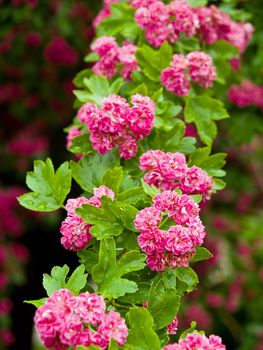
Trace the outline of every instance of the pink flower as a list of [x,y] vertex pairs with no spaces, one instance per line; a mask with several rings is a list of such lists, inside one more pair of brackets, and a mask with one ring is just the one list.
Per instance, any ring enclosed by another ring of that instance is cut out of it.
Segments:
[[35,326],[44,345],[55,350],[65,350],[69,347],[75,347],[79,345],[87,346],[96,345],[104,349],[108,346],[111,339],[114,339],[120,345],[124,344],[128,335],[128,330],[124,320],[120,316],[117,312],[111,311],[107,314],[106,307],[103,297],[90,292],[81,293],[75,297],[71,292],[66,289],[60,289],[52,294],[44,305],[37,309],[34,319]]
[[111,189],[104,185],[99,186],[101,187],[96,188],[95,187],[93,191],[95,196],[99,199],[103,198],[102,197],[102,196],[106,196],[112,199],[113,201],[115,196],[115,195],[113,191]]
[[120,143],[119,148],[119,157],[127,160],[132,158],[136,156],[138,148],[137,142],[135,138],[130,135],[128,135],[124,138],[123,142]]
[[118,47],[118,46],[114,37],[106,36],[102,36],[97,39],[93,43],[91,46],[91,50],[94,52],[95,52],[101,57],[102,57],[108,54],[112,49],[116,50]]
[[159,150],[149,150],[140,156],[140,164],[139,168],[142,170],[153,170],[157,168],[158,166],[159,161],[158,160],[163,156],[163,152]]
[[224,12],[213,5],[209,7],[196,7],[194,10],[198,18],[199,22],[199,33],[203,41],[209,43],[207,44],[212,44],[216,41],[222,39],[227,41],[234,46],[239,49],[240,53],[243,53],[248,45],[251,38],[254,30],[253,26],[249,23],[238,23],[232,20],[229,15]]
[[142,138],[150,134],[153,127],[155,104],[149,97],[138,94],[132,96],[132,100],[133,106],[131,107],[125,99],[115,94],[113,94],[103,99],[102,103],[102,107],[98,107],[94,104],[88,103],[83,105],[78,112],[78,117],[80,121],[85,123],[90,133],[90,140],[94,149],[98,151],[100,154],[104,154],[115,147],[119,145],[119,152],[121,157],[125,159],[130,159],[136,155],[138,146],[137,139]]
[[170,209],[168,209],[168,214],[176,223],[180,225],[189,224],[193,222],[198,216],[200,211],[199,207],[195,202],[193,198],[185,194],[177,197],[176,205],[172,206],[174,207]]
[[45,55],[47,60],[48,60],[52,63],[60,65],[73,65],[77,63],[78,59],[78,55],[77,53],[63,37],[54,37],[49,43],[45,49]]
[[129,114],[127,116],[127,120],[131,131],[132,131],[136,138],[143,138],[149,135],[153,127],[154,119],[155,118],[154,111],[155,108],[152,107],[153,101],[148,97],[144,95],[143,100],[138,103],[138,94],[133,96],[132,97],[132,102],[134,106],[129,110]]
[[181,346],[178,344],[169,344],[165,346],[162,350],[182,350]]
[[263,88],[262,86],[258,86],[254,84],[250,81],[249,80],[245,80],[239,85],[233,85],[229,88],[228,93],[228,100],[232,103],[236,105],[241,108],[247,107],[251,105],[255,105],[261,108],[263,108]]
[[120,314],[114,311],[110,311],[107,315],[106,313],[101,320],[100,326],[98,327],[98,331],[101,335],[102,333],[102,337],[108,344],[112,338],[119,346],[125,345],[126,339],[128,335],[128,329],[123,318],[120,315]]
[[146,8],[150,5],[160,0],[132,0],[130,5],[135,8],[146,7]]
[[77,215],[75,211],[76,209],[81,207],[84,204],[88,204],[89,202],[89,200],[85,197],[79,197],[77,198],[72,198],[68,199],[65,207],[68,216],[73,216]]
[[166,250],[171,252],[175,254],[176,255],[183,255],[187,253],[193,254],[195,252],[194,249],[194,245],[189,234],[189,229],[179,225],[175,226],[171,226],[167,232],[167,234],[165,246]]
[[[167,190],[155,196],[153,200],[153,206],[144,208],[138,212],[134,221],[134,226],[141,232],[137,239],[139,245],[142,251],[146,253],[147,257],[146,263],[151,270],[163,271],[168,267],[172,268],[179,267],[185,267],[189,265],[189,261],[195,252],[195,245],[202,245],[205,234],[204,228],[199,217],[199,208],[192,198],[186,195],[179,195],[173,191]],[[165,231],[162,226],[165,224],[169,228]]]
[[160,78],[161,82],[167,90],[179,96],[187,96],[191,87],[190,83],[187,79],[186,74],[177,69],[173,68],[166,68],[161,72],[161,76]]
[[171,64],[171,67],[181,72],[183,72],[187,71],[188,67],[189,67],[189,63],[188,58],[181,54],[174,54],[173,57]]
[[213,86],[213,83],[216,78],[216,67],[212,65],[212,58],[207,54],[203,52],[197,51],[193,51],[187,55],[187,58],[189,62],[189,66],[190,70],[189,72],[190,78],[194,81],[199,85],[207,89],[208,88]]
[[173,321],[168,325],[168,333],[171,334],[176,334],[178,329],[177,326],[178,328],[178,319],[176,316]]
[[72,198],[67,200],[66,207],[68,217],[62,222],[61,226],[60,231],[62,235],[61,242],[65,249],[76,251],[79,250],[84,249],[88,243],[93,239],[89,231],[92,226],[84,221],[80,216],[76,214],[76,209],[81,207],[84,204],[88,204],[93,205],[99,207],[101,206],[101,200],[102,196],[107,196],[113,200],[115,195],[113,191],[107,187],[103,185],[99,187],[94,189],[94,196],[88,199],[85,197]]
[[60,233],[62,234],[61,243],[65,249],[75,251],[79,250],[84,249],[89,242],[93,238],[89,232],[91,225],[86,223],[79,216],[75,215],[73,216],[68,216],[62,223],[60,229]]
[[103,75],[109,79],[119,72],[118,65],[122,66],[120,73],[124,78],[126,80],[130,80],[132,72],[139,70],[138,62],[135,56],[135,52],[137,51],[137,47],[128,41],[124,42],[123,46],[119,47],[116,42],[114,37],[102,36],[95,41],[91,46],[91,50],[99,55],[100,58],[98,62],[96,62],[92,68],[93,72],[97,75]]
[[140,70],[137,59],[136,60],[135,54],[138,48],[138,47],[129,42],[125,42],[122,47],[119,48],[119,60],[123,67],[121,70],[121,74],[124,78],[126,80],[130,80],[131,78],[131,72]]
[[208,349],[215,350],[224,350],[226,349],[225,345],[222,344],[222,341],[220,337],[212,335],[208,338],[204,335],[197,333],[190,333],[192,334],[188,334],[186,338],[179,341],[179,345],[181,346],[182,350],[193,350],[199,348],[197,349],[204,350]]
[[135,227],[137,229],[141,231],[147,231],[153,229],[157,227],[161,220],[161,211],[153,207],[146,207],[138,212],[134,221]]
[[117,73],[117,68],[119,52],[119,48],[116,42],[114,37],[102,36],[95,41],[91,46],[91,50],[96,53],[100,56],[100,60],[92,67],[93,72],[97,75],[103,75],[109,79]]
[[166,242],[166,232],[161,230],[156,227],[155,229],[153,226],[151,230],[145,230],[140,232],[142,233],[138,236],[137,240],[140,247],[143,252],[147,253],[147,255],[152,254],[162,253],[164,251]]
[[168,4],[168,8],[170,17],[172,20],[172,24],[176,33],[184,32],[187,37],[190,37],[196,34],[197,28],[199,27],[199,23],[197,15],[194,13],[193,8],[189,5],[187,1],[183,0],[174,0]]
[[83,323],[91,323],[94,327],[101,323],[101,318],[103,317],[106,310],[106,305],[102,296],[96,295],[95,293],[91,294],[88,292],[84,293],[82,293],[77,297],[77,301],[78,315]]
[[204,199],[209,199],[211,195],[212,185],[213,185],[212,178],[213,177],[208,176],[206,172],[200,168],[194,166],[190,168],[186,172],[185,176],[181,178],[179,184],[179,188],[184,192],[182,193],[191,194],[197,194],[199,193],[203,195]]
[[11,311],[13,307],[13,305],[12,301],[6,298],[1,298],[0,301],[0,315],[8,315]]
[[118,2],[118,0],[104,0],[103,3],[103,7],[101,11],[98,14],[93,21],[93,25],[96,29],[104,19],[111,15],[110,5],[111,6],[113,4]]

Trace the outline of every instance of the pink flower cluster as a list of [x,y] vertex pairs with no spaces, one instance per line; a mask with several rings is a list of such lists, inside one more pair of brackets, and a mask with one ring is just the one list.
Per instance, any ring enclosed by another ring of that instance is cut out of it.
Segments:
[[75,65],[78,61],[78,54],[72,46],[62,37],[57,36],[53,38],[46,47],[45,50],[45,56],[48,61],[55,64],[68,66],[69,65]]
[[212,65],[212,58],[207,54],[203,52],[198,51],[194,51],[189,53],[186,57],[180,54],[173,55],[173,59],[171,63],[171,67],[165,68],[161,73],[161,81],[167,90],[172,92],[177,95],[182,96],[188,95],[191,85],[189,80],[193,81],[200,86],[207,89],[213,86],[213,83],[216,78],[216,67]]
[[92,71],[97,75],[102,75],[109,79],[113,77],[118,71],[118,67],[121,66],[120,74],[122,75],[125,80],[130,80],[132,71],[139,71],[138,61],[135,56],[138,47],[134,45],[128,41],[125,41],[121,47],[118,46],[114,37],[102,36],[95,41],[91,46],[91,50],[99,55],[100,58],[98,62],[96,62],[92,68]]
[[115,3],[118,3],[119,0],[103,0],[103,7],[101,11],[98,14],[93,21],[93,25],[96,29],[102,21],[106,18],[111,15],[111,11],[110,6]]
[[180,33],[184,33],[188,38],[196,35],[200,36],[201,40],[206,43],[211,44],[218,40],[225,40],[240,50],[240,54],[244,52],[252,36],[254,28],[250,23],[239,23],[232,20],[228,15],[213,5],[209,7],[191,7],[186,0],[174,0],[165,6],[162,1],[156,0],[133,0],[130,5],[136,9],[135,16],[135,20],[139,27],[145,30],[145,35],[148,42],[155,47],[160,47],[166,41],[172,44],[179,39]]
[[186,0],[175,0],[166,5],[161,1],[151,0],[145,1],[135,0],[131,2],[131,6],[136,7],[135,20],[139,27],[145,30],[146,40],[155,47],[159,47],[166,41],[173,43],[178,40],[180,33],[184,33],[188,38],[196,34],[198,26],[198,19],[192,8]]
[[245,80],[239,85],[233,85],[229,88],[228,93],[228,100],[232,103],[242,108],[247,107],[253,105],[257,106],[263,109],[263,86],[258,86],[252,83],[251,81]]
[[212,177],[208,176],[206,172],[197,166],[188,167],[186,161],[185,155],[178,152],[174,153],[168,152],[166,153],[159,150],[150,150],[140,156],[140,164],[139,166],[141,170],[148,171],[144,177],[144,181],[150,185],[153,185],[162,190],[172,190],[178,188],[185,194],[202,194],[204,199],[209,199],[211,194],[212,184]]
[[112,311],[106,313],[106,306],[103,297],[93,293],[85,292],[76,296],[67,289],[61,289],[54,292],[43,306],[37,309],[34,319],[35,325],[42,341],[47,348],[54,350],[65,350],[72,346],[74,348],[79,345],[86,346],[95,345],[105,349],[112,338],[120,346],[124,344],[128,335],[128,330],[124,320],[118,312]]
[[240,53],[243,53],[248,45],[254,30],[252,24],[248,23],[239,23],[232,20],[229,15],[224,12],[212,4],[210,7],[196,7],[194,10],[198,18],[199,24],[199,33],[202,40],[203,41],[209,44],[212,44],[218,40],[224,40],[228,42],[234,46],[239,49]]
[[94,149],[103,155],[118,145],[120,158],[129,159],[136,155],[138,146],[137,141],[149,135],[153,127],[154,119],[155,104],[149,97],[138,94],[132,96],[131,98],[133,106],[131,107],[125,99],[115,94],[113,94],[103,99],[101,107],[89,102],[83,105],[78,112],[78,118],[80,122],[85,123],[90,133],[90,140]]
[[94,196],[88,199],[85,197],[80,197],[73,199],[68,199],[66,204],[67,216],[65,220],[61,223],[60,233],[62,234],[61,243],[65,249],[69,250],[76,251],[84,249],[87,244],[91,241],[92,237],[89,231],[92,226],[84,221],[80,216],[76,214],[75,210],[80,207],[84,204],[88,204],[93,205],[97,207],[101,207],[101,200],[102,196],[107,196],[113,200],[114,198],[114,192],[107,187],[103,185],[98,188],[94,188]]
[[204,335],[195,332],[190,334],[189,334],[185,337],[187,338],[182,339],[176,344],[170,344],[164,347],[162,350],[196,350],[194,349],[203,350],[224,350],[226,349],[225,345],[222,344],[222,339],[219,337],[214,335],[210,335],[209,338]]
[[178,328],[178,319],[176,316],[173,321],[168,325],[168,334],[173,334],[174,336],[177,332]]
[[[163,271],[168,267],[172,268],[179,267],[185,267],[189,265],[189,259],[195,254],[195,245],[202,245],[205,235],[205,230],[199,217],[199,206],[194,202],[193,198],[187,195],[179,195],[174,191],[167,190],[155,196],[152,207],[147,207],[138,212],[134,221],[135,228],[139,230],[138,243],[142,250],[147,256],[147,264],[151,270]],[[167,231],[161,229],[166,222],[166,220],[170,220],[171,224]]]

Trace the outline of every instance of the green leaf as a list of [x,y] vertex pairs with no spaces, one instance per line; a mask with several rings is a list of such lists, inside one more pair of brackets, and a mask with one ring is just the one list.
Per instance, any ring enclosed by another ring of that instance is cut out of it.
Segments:
[[120,185],[123,179],[123,172],[122,167],[114,167],[116,168],[106,170],[106,171],[103,176],[101,182],[101,184],[105,185],[109,188],[116,194],[118,194]]
[[91,74],[91,70],[89,69],[85,69],[81,71],[76,75],[76,76],[73,81],[73,83],[76,87],[80,88],[84,88],[85,86],[83,82],[84,77],[85,78],[88,78]]
[[80,154],[84,155],[87,154],[93,150],[91,144],[89,140],[89,135],[88,133],[84,133],[81,135],[77,136],[72,139],[72,143],[68,149],[71,152],[75,154]]
[[101,241],[99,255],[99,261],[92,269],[92,276],[95,282],[99,286],[98,292],[108,299],[116,298],[123,296],[127,293],[135,293],[138,289],[137,284],[133,281],[121,277],[122,276],[133,271],[137,271],[143,269],[145,265],[144,261],[146,257],[138,251],[131,251],[125,254],[116,262],[116,245],[113,238],[109,238]]
[[173,53],[172,48],[167,42],[163,42],[165,43],[158,49],[160,50],[154,49],[147,45],[143,45],[138,49],[136,53],[136,57],[143,72],[149,79],[155,82],[159,82],[160,78],[161,71],[165,68],[169,66],[172,59]]
[[196,246],[196,252],[192,258],[189,260],[192,262],[196,262],[210,259],[210,258],[214,256],[206,248],[198,246]]
[[82,207],[77,209],[76,212],[88,223],[93,225],[90,229],[90,233],[99,240],[114,236],[117,236],[121,234],[125,227],[121,219],[121,210],[118,203],[115,201],[113,202],[108,196],[103,196],[101,200],[101,208],[88,204],[84,204]]
[[81,265],[72,273],[71,277],[67,280],[67,276],[69,272],[69,268],[66,264],[62,267],[56,266],[51,270],[51,275],[43,274],[43,285],[49,297],[53,292],[62,288],[67,288],[73,293],[77,295],[84,287],[87,281],[87,274],[85,274],[85,266]]
[[73,294],[77,295],[85,286],[87,282],[87,274],[85,274],[85,266],[83,265],[79,265],[74,271],[71,275],[66,284],[67,289],[69,289]]
[[62,164],[55,173],[52,161],[48,158],[45,162],[38,160],[34,162],[34,171],[28,172],[26,178],[26,182],[28,186],[33,192],[27,193],[17,198],[20,204],[28,209],[36,211],[52,211],[63,207],[63,203],[71,187],[71,171],[69,168],[68,161]]
[[124,81],[122,77],[115,79],[114,81],[110,86],[110,93],[113,94],[118,94],[120,90],[122,85],[123,85]]
[[221,168],[225,165],[226,161],[225,162],[226,154],[224,153],[217,153],[210,156],[209,153],[210,155],[211,148],[209,147],[205,147],[197,149],[190,155],[189,160],[189,165],[195,165],[201,168],[206,171],[208,175],[213,176],[220,177],[225,175],[225,171],[221,170]]
[[74,179],[81,187],[84,190],[91,193],[93,192],[94,187],[100,187],[102,177],[107,169],[115,166],[119,164],[119,160],[116,155],[116,152],[110,152],[105,155],[101,156],[97,154],[90,155],[83,158],[77,163],[73,161],[70,162],[70,166],[72,170],[72,175]]
[[141,179],[142,186],[145,193],[152,198],[154,198],[156,195],[161,193],[161,191],[154,186],[152,185],[150,185],[143,181],[143,179]]
[[146,96],[148,96],[148,91],[147,87],[144,83],[140,85],[131,91],[131,95],[140,94]]
[[192,321],[191,324],[191,326],[181,334],[180,339],[183,339],[187,337],[187,335],[193,333],[196,329],[196,325],[198,324],[194,321]]
[[219,40],[217,41],[208,47],[208,53],[214,58],[212,59],[217,59],[221,61],[223,60],[227,60],[227,61],[233,58],[238,57],[240,53],[239,50],[228,42],[223,40]]
[[183,267],[181,268],[177,268],[175,269],[176,275],[179,280],[183,282],[188,286],[187,289],[188,292],[192,291],[195,289],[198,282],[198,277],[197,275],[191,267]]
[[151,315],[147,309],[143,308],[135,307],[131,307],[127,315],[130,327],[126,345],[127,349],[140,350],[160,350],[161,347],[159,339],[153,328],[153,319]]
[[116,342],[112,339],[111,338],[108,348],[108,350],[118,350],[119,348]]
[[91,274],[91,271],[94,265],[98,262],[99,244],[95,244],[98,242],[94,243],[93,243],[92,247],[89,247],[85,250],[81,250],[77,252],[77,256],[79,257],[79,263],[84,265],[85,266],[85,270],[90,274]]
[[214,178],[213,181],[213,192],[215,192],[221,190],[225,188],[226,184],[223,180],[216,178]]
[[178,311],[180,304],[180,298],[177,294],[177,291],[174,289],[165,289],[164,281],[160,280],[154,285],[153,283],[150,293],[148,309],[154,319],[155,329],[161,329],[167,326],[172,322],[176,315]]
[[194,7],[206,6],[208,2],[208,0],[187,0],[190,5]]
[[190,123],[193,122],[196,124],[199,136],[204,143],[208,145],[211,145],[217,133],[217,129],[216,125],[214,121],[224,119],[229,117],[229,116],[221,101],[215,99],[204,95],[205,96],[185,97],[186,103],[184,113],[186,122]]
[[69,268],[66,264],[62,267],[56,266],[51,270],[51,275],[45,274],[43,274],[43,285],[46,291],[48,296],[49,296],[55,291],[66,287],[66,277],[69,272]]
[[134,16],[135,10],[127,4],[123,3],[118,3],[120,4],[115,4],[111,5],[111,15],[103,20],[97,28],[97,33],[99,37],[104,35],[109,36],[119,37],[127,39],[133,42],[135,42],[141,32],[141,30],[137,25],[134,20]]
[[96,52],[92,52],[90,53],[84,57],[84,62],[86,62],[86,63],[99,61],[100,57]]
[[117,199],[121,202],[127,202],[131,204],[136,204],[139,200],[144,198],[145,196],[143,192],[143,187],[142,186],[139,187],[131,188],[118,194]]
[[138,209],[131,205],[126,203],[118,203],[118,207],[120,210],[120,217],[123,223],[126,228],[132,231],[137,231],[134,227],[134,221],[136,216],[138,212]]
[[38,308],[45,304],[48,299],[49,298],[41,298],[43,299],[35,300],[26,300],[22,301],[25,303],[31,304]]
[[110,93],[110,88],[108,80],[103,76],[101,75],[92,75],[89,79],[85,78],[84,79],[83,81],[85,86],[89,89],[92,94],[99,98],[107,97]]
[[[99,98],[96,96],[95,96],[89,92],[84,90],[73,90],[73,94],[76,96],[78,101],[82,103],[89,102],[94,102],[92,103],[100,104],[101,100],[101,98]],[[85,86],[84,82],[83,85]]]
[[150,289],[150,284],[145,282],[140,282],[136,285],[138,286],[138,290],[134,293],[130,294],[126,294],[126,295],[117,299],[121,302],[132,304],[141,304],[147,300],[148,300],[149,293]]
[[175,120],[174,123],[175,124],[173,128],[170,131],[166,132],[166,137],[167,141],[165,143],[164,147],[164,151],[173,151],[178,145],[181,141],[184,135],[185,130],[185,126],[183,122],[180,120]]

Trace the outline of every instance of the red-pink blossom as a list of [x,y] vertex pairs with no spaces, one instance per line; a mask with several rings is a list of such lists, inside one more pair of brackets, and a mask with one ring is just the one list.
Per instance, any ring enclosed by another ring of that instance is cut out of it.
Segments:
[[123,97],[113,94],[102,99],[102,107],[98,107],[94,104],[90,103],[85,103],[80,109],[78,113],[78,117],[80,121],[85,123],[90,133],[90,140],[94,149],[98,151],[100,154],[104,154],[119,145],[119,153],[121,158],[130,159],[136,155],[138,146],[137,141],[139,139],[149,135],[153,127],[155,104],[149,97],[138,94],[135,95],[131,98],[133,106],[130,106],[128,102]]
[[173,321],[168,325],[168,333],[171,334],[176,334],[178,329],[178,319],[176,316]]
[[207,54],[203,52],[199,51],[191,51],[187,56],[187,57],[189,64],[189,73],[191,80],[192,80],[199,85],[207,89],[208,88],[213,86],[213,83],[216,78],[216,67],[212,65],[212,57]]
[[185,73],[177,69],[168,67],[163,70],[162,70],[160,79],[165,88],[169,91],[179,96],[187,96],[189,93],[191,86],[189,81]]
[[212,186],[213,184],[212,177],[208,176],[206,172],[200,168],[195,166],[193,166],[187,170],[185,176],[181,178],[178,186],[182,191],[183,193],[190,194],[202,194],[204,199],[209,199],[211,195]]
[[[142,250],[147,256],[146,262],[151,270],[163,271],[168,267],[172,268],[179,267],[184,267],[189,265],[189,260],[195,252],[195,245],[202,245],[205,235],[204,228],[199,217],[199,208],[192,198],[186,195],[180,195],[173,191],[168,190],[159,194],[154,197],[152,206],[144,208],[138,212],[134,221],[135,228],[140,231],[137,241]],[[162,227],[166,222],[168,218],[168,229],[165,225],[165,231]]]
[[79,345],[87,346],[96,345],[104,349],[108,346],[111,339],[115,340],[119,345],[123,345],[126,341],[128,334],[128,330],[124,320],[117,312],[113,311],[106,313],[106,306],[103,297],[93,293],[85,292],[76,296],[67,289],[60,289],[52,294],[44,305],[37,309],[34,318],[35,326],[44,345],[55,350],[65,350],[69,347],[75,347]]
[[45,55],[46,59],[52,63],[60,65],[73,65],[77,63],[78,59],[78,55],[74,48],[62,37],[53,37],[52,39],[48,44],[45,49]]
[[240,85],[233,85],[229,88],[228,93],[228,100],[235,105],[241,108],[247,107],[253,105],[260,107],[262,110],[263,106],[263,86],[256,85],[252,82],[248,80],[244,80]]
[[[93,65],[92,69],[94,74],[98,75],[102,75],[109,79],[119,72],[123,76],[125,80],[130,80],[132,72],[139,70],[139,66],[135,54],[137,50],[137,46],[128,41],[125,41],[122,46],[118,46],[114,37],[106,36],[102,36],[94,41],[91,46],[91,50],[99,55],[99,60]],[[119,66],[121,67],[119,70]]]

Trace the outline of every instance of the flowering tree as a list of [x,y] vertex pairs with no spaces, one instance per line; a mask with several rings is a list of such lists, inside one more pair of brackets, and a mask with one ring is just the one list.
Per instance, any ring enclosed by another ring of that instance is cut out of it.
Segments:
[[[19,197],[20,204],[33,211],[53,211],[64,207],[67,216],[61,225],[61,243],[65,249],[76,252],[80,264],[71,274],[68,265],[53,267],[50,275],[44,273],[43,284],[48,296],[39,300],[27,301],[38,308],[34,318],[36,328],[44,345],[52,349],[154,349],[159,350],[210,349],[219,350],[225,348],[220,337],[197,331],[194,321],[189,329],[177,335],[177,316],[183,296],[196,289],[198,278],[193,268],[197,262],[211,258],[211,253],[202,245],[206,236],[206,231],[201,219],[201,210],[214,193],[224,188],[224,174],[225,154],[213,152],[213,142],[217,133],[217,121],[228,118],[228,113],[222,101],[231,82],[232,71],[241,59],[253,32],[253,26],[248,23],[234,21],[227,13],[205,1],[174,0],[167,3],[155,0],[134,0],[129,2],[105,1],[103,9],[94,20],[97,35],[85,60],[93,65],[78,74],[74,80],[77,112],[72,124],[67,129],[67,146],[74,159],[64,163],[55,171],[51,160],[35,161],[33,171],[27,173],[26,183],[32,191]],[[72,178],[80,186],[79,197],[69,197]]]

